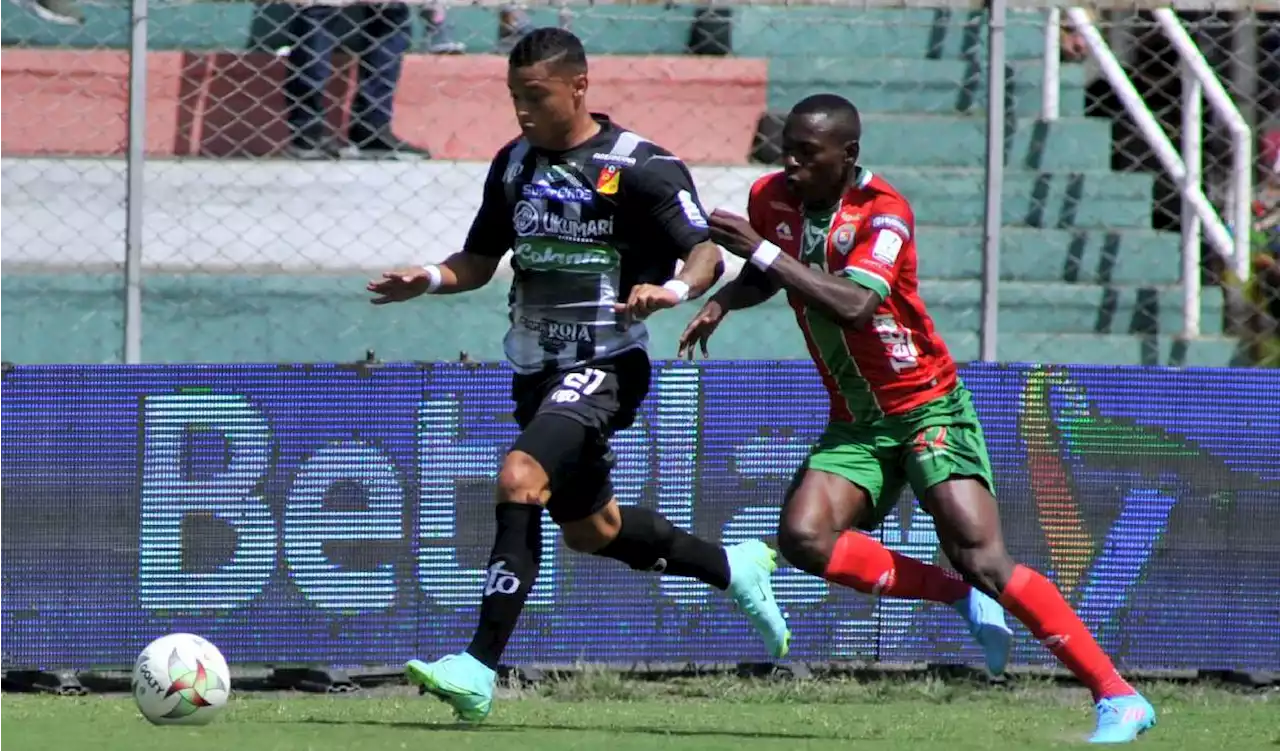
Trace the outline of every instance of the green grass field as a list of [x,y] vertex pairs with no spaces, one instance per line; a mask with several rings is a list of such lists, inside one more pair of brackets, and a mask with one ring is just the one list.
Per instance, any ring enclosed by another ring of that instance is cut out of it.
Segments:
[[[751,751],[756,749],[961,751],[965,749],[1055,749],[1082,746],[1093,719],[1084,691],[1024,680],[1015,688],[991,688],[933,680],[856,682],[847,680],[767,682],[720,678],[684,679],[660,683],[628,680],[607,673],[505,694],[487,723],[474,727],[455,726],[445,706],[399,686],[330,697],[295,694],[236,694],[227,710],[209,726],[154,728],[141,719],[128,696],[56,697],[6,694],[0,705],[3,737],[11,749],[88,749],[94,751],[139,751],[154,743],[173,748],[237,751],[296,751],[328,749],[489,749],[505,751],[560,751],[565,748],[598,751]],[[1156,684],[1142,687],[1160,711],[1159,726],[1139,740],[1137,748],[1187,751],[1280,749],[1280,693],[1248,694],[1212,688]]]

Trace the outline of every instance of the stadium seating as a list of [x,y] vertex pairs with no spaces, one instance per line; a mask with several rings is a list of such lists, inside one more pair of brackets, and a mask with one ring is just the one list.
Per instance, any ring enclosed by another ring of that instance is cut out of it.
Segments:
[[[999,327],[999,358],[1108,363],[1228,364],[1235,344],[1222,336],[1222,302],[1217,289],[1206,290],[1201,310],[1203,338],[1175,347],[1171,337],[1182,329],[1178,236],[1151,230],[1153,176],[1110,171],[1110,121],[1084,117],[1085,87],[1082,65],[1062,66],[1060,119],[1049,125],[1038,120],[1042,99],[1043,31],[1041,15],[1013,13],[1007,31],[1008,88]],[[819,91],[838,91],[856,101],[865,114],[863,160],[894,183],[916,206],[923,294],[958,358],[975,357],[980,313],[981,238],[987,105],[985,27],[981,14],[925,10],[850,12],[851,25],[832,24],[830,8],[747,8],[736,14],[735,52],[769,58],[769,108],[780,115],[803,96]],[[823,50],[817,59],[805,52]]]
[[[731,58],[684,56],[692,8],[640,7],[579,9],[573,23],[595,56],[597,106],[676,150],[692,163],[745,166],[756,121],[766,109],[779,114],[808,92],[833,90],[850,96],[865,112],[864,161],[899,187],[916,205],[924,295],[959,359],[976,358],[979,317],[986,105],[984,29],[979,15],[928,10],[848,11],[845,23],[832,23],[835,8],[750,8],[735,10]],[[1175,343],[1182,315],[1177,236],[1150,230],[1152,177],[1110,172],[1110,122],[1083,117],[1084,79],[1079,66],[1063,66],[1061,120],[1039,123],[1042,31],[1035,16],[1013,14],[1008,33],[1010,100],[1008,105],[999,355],[1003,360],[1227,365],[1236,347],[1221,334],[1221,303],[1216,290],[1207,290],[1202,305],[1202,339]],[[147,277],[148,356],[160,360],[351,359],[371,347],[385,357],[500,357],[498,334],[505,323],[502,288],[436,302],[448,330],[391,333],[368,309],[360,277],[346,275],[289,280],[249,275],[158,274]],[[148,149],[158,155],[240,156],[270,153],[282,138],[269,93],[277,89],[283,67],[271,57],[275,12],[270,6],[221,2],[156,6],[151,14],[152,119]],[[87,24],[75,30],[41,23],[5,0],[3,22],[6,78],[5,157],[52,152],[120,153],[124,140],[123,98],[89,90],[75,107],[94,108],[97,140],[68,130],[66,145],[31,113],[67,105],[70,89],[40,87],[40,69],[90,68],[122,83],[128,27],[124,6],[86,6]],[[439,157],[481,160],[506,137],[508,117],[500,56],[488,54],[454,58],[411,56],[400,92],[397,128],[430,144]],[[6,360],[64,360],[73,340],[77,360],[112,360],[120,338],[119,275],[4,274]],[[719,357],[805,357],[781,300],[744,313],[717,338]],[[496,40],[496,23],[490,10],[458,7],[449,20],[475,52],[490,53]],[[669,355],[685,316],[654,319],[656,352]],[[327,338],[285,336],[278,323],[305,319],[336,335]],[[42,307],[43,332],[21,324],[27,306]],[[677,116],[692,108],[708,113],[702,121]],[[539,11],[535,23],[555,23],[554,11]],[[115,47],[85,55],[65,49]],[[49,305],[54,288],[66,293]]]

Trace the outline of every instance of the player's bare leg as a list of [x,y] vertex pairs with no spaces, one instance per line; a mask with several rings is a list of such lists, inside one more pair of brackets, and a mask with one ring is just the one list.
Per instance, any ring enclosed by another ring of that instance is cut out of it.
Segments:
[[1012,613],[1092,692],[1098,713],[1098,726],[1091,740],[1098,743],[1128,742],[1155,725],[1155,710],[1122,677],[1055,585],[1043,575],[1012,560],[1005,547],[995,498],[983,483],[969,477],[946,481],[928,489],[922,502],[924,507],[934,518],[943,551],[968,582],[997,599]]
[[872,503],[866,490],[840,476],[823,471],[802,469],[794,482],[783,507],[778,537],[779,548],[786,559],[801,570],[867,594],[942,602],[955,607],[968,622],[970,630],[983,649],[989,671],[994,675],[1002,673],[1007,663],[1012,636],[998,604],[947,570],[891,551],[873,538],[855,531],[853,527],[872,513]]
[[785,657],[789,649],[790,632],[772,591],[770,576],[776,568],[776,552],[760,541],[750,541],[727,547],[709,542],[684,531],[656,512],[637,506],[621,506],[612,498],[603,508],[585,519],[565,523],[562,527],[566,546],[576,551],[617,560],[636,570],[694,578],[727,593],[753,624],[773,658]]

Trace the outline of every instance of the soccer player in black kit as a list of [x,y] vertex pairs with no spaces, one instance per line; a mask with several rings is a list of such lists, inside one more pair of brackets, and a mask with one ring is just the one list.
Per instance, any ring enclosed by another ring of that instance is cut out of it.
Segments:
[[512,250],[511,324],[503,345],[514,371],[512,391],[520,434],[507,454],[497,477],[497,529],[475,636],[465,652],[428,663],[414,660],[405,665],[409,680],[449,703],[463,721],[481,721],[491,710],[496,668],[538,572],[543,507],[562,530],[566,546],[576,551],[615,559],[635,569],[695,578],[727,593],[758,630],[773,657],[786,656],[790,634],[769,585],[777,554],[760,540],[726,548],[686,533],[652,510],[617,504],[608,479],[614,458],[607,439],[631,424],[648,390],[651,370],[644,317],[703,294],[718,278],[723,266],[687,167],[671,153],[587,109],[587,61],[581,42],[569,31],[543,27],[524,36],[509,55],[508,84],[522,135],[502,148],[492,160],[482,202],[463,249],[440,264],[389,272],[368,285],[378,305],[427,294],[452,294],[478,289],[491,280],[504,253]]

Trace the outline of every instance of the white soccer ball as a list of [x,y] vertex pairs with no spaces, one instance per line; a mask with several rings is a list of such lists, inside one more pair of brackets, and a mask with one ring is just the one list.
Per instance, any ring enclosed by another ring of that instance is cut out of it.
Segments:
[[185,633],[176,633],[161,637],[151,642],[137,658],[132,675],[132,691],[139,710],[146,719],[157,725],[203,725],[213,720],[225,707],[231,692],[230,672],[223,656],[213,644],[199,636]]

